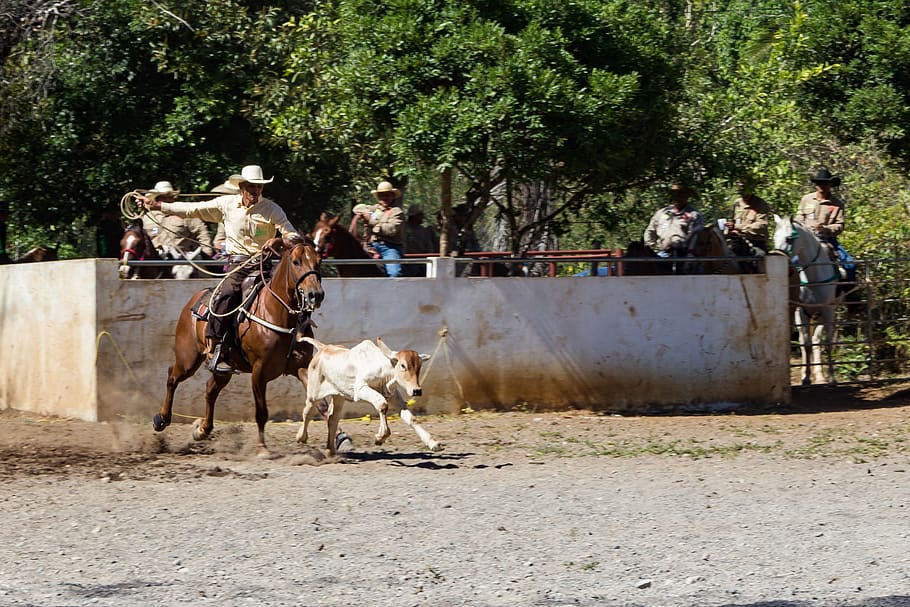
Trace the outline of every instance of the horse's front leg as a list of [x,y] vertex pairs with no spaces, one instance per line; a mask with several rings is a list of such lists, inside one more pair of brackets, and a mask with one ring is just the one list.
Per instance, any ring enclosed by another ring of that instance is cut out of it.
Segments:
[[[194,339],[177,337],[175,348],[175,363],[168,368],[168,375],[164,400],[159,412],[153,418],[153,429],[158,432],[162,431],[172,422],[172,409],[175,392],[178,385],[195,374],[204,358],[198,350]],[[182,328],[178,324],[178,335]]]
[[227,385],[231,378],[231,374],[212,374],[206,385],[205,402],[205,412],[204,417],[196,420],[193,424],[193,436],[194,440],[204,440],[210,438],[214,427],[214,418],[215,404],[218,396],[224,387]]
[[813,359],[816,383],[826,383],[831,384],[835,383],[835,377],[832,353],[832,344],[834,340],[834,311],[832,306],[827,306],[821,311],[819,322],[816,326],[813,333]]
[[798,334],[803,373],[802,376],[802,385],[811,385],[812,369],[812,349],[810,337],[809,315],[801,308],[798,308],[795,313],[795,323]]

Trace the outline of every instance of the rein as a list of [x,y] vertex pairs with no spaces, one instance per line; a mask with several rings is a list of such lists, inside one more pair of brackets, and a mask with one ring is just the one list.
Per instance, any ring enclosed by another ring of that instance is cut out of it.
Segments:
[[[839,280],[840,276],[836,266],[833,262],[828,262],[818,263],[818,260],[825,247],[821,242],[817,242],[817,247],[813,259],[806,264],[801,265],[797,264],[796,267],[801,274],[804,274],[805,267],[810,267],[814,265],[826,265],[830,264],[833,268],[834,274],[830,277],[826,279],[818,281],[811,281],[800,279],[801,286],[805,286],[824,285]],[[793,253],[793,243],[800,235],[797,229],[793,226],[791,236],[787,238],[787,249],[786,253],[791,257]]]

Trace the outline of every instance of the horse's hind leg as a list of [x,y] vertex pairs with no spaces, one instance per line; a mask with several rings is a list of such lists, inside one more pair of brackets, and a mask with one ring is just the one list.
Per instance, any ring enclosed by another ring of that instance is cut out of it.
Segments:
[[257,456],[262,457],[270,457],[271,454],[267,447],[265,439],[265,426],[268,420],[268,410],[266,397],[267,381],[259,368],[254,367],[251,381],[255,405],[255,415],[258,429]]
[[204,417],[195,421],[193,425],[193,440],[204,440],[210,437],[214,426],[214,419],[215,403],[220,392],[229,382],[233,375],[225,374],[213,373],[208,381],[206,385],[205,404],[206,405]]

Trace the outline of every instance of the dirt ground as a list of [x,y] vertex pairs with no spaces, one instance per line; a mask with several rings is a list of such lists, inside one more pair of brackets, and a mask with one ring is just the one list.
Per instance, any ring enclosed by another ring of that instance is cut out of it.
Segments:
[[[878,387],[796,388],[792,405],[711,415],[620,417],[587,412],[470,412],[454,417],[421,416],[420,423],[446,446],[431,454],[398,418],[391,421],[393,435],[381,448],[372,444],[375,420],[345,420],[342,426],[355,442],[354,452],[328,460],[317,447],[295,444],[296,422],[272,422],[266,427],[272,458],[255,458],[255,424],[217,423],[214,441],[192,442],[189,424],[176,424],[156,435],[149,419],[95,424],[5,410],[0,418],[0,605],[340,605],[363,604],[456,606],[543,605],[743,605],[768,607],[837,606],[910,607],[910,383]],[[324,423],[311,425],[311,443],[324,441]]]

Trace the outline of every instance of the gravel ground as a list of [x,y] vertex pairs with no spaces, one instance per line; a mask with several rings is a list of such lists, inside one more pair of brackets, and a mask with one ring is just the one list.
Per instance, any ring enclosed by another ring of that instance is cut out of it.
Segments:
[[[251,424],[220,424],[214,441],[190,443],[188,425],[175,425],[157,436],[146,421],[94,424],[0,411],[0,605],[86,605],[505,606],[825,606],[910,607],[910,396],[905,388],[882,391],[806,390],[790,408],[707,416],[615,417],[587,413],[477,413],[420,420],[447,448],[430,454],[400,421],[392,421],[393,437],[381,449],[369,443],[376,421],[348,420],[343,425],[355,440],[355,452],[328,460],[316,449],[294,444],[295,423],[271,423],[266,432],[275,457],[265,460],[254,457],[255,429]],[[316,422],[310,440],[322,441],[325,425]]]

